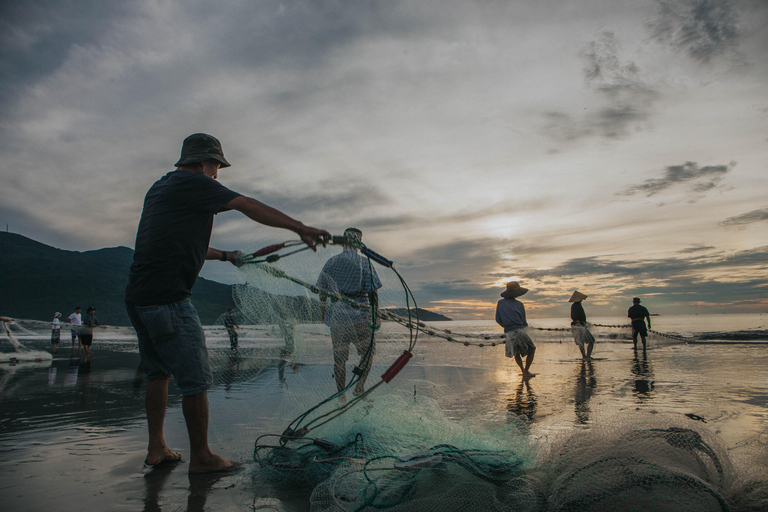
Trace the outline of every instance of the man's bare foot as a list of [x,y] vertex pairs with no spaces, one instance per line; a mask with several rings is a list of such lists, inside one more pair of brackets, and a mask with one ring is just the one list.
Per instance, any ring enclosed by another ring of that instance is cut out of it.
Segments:
[[148,454],[144,462],[145,465],[154,467],[166,464],[174,464],[183,461],[181,454],[174,452],[166,447],[163,451],[158,454]]
[[524,371],[522,375],[523,379],[528,379],[533,377],[537,375],[536,374],[528,371]]
[[241,466],[239,463],[228,460],[216,454],[211,454],[210,456],[199,460],[192,460],[190,463],[189,474],[213,473],[228,473],[238,470]]

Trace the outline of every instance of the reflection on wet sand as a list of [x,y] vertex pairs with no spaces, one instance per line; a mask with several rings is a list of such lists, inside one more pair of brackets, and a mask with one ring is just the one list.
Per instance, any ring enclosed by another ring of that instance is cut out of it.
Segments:
[[574,397],[574,404],[577,424],[584,425],[588,424],[590,412],[589,401],[595,391],[597,384],[594,371],[593,362],[588,360],[584,360],[580,362],[579,372],[577,376]]
[[515,394],[510,396],[507,401],[507,410],[517,416],[521,415],[526,417],[531,421],[536,413],[537,405],[537,397],[530,384],[531,379],[523,379],[517,387]]
[[631,368],[631,372],[635,378],[634,381],[634,389],[633,393],[640,403],[652,397],[654,388],[654,377],[651,365],[648,359],[646,350],[635,350]]
[[[145,492],[143,512],[161,512],[162,492],[171,474],[181,464],[170,464],[153,468],[144,475]],[[210,474],[189,474],[189,491],[187,497],[187,503],[186,512],[203,512],[206,508],[207,500],[215,485],[226,474],[216,473]],[[180,509],[173,503],[172,510]]]

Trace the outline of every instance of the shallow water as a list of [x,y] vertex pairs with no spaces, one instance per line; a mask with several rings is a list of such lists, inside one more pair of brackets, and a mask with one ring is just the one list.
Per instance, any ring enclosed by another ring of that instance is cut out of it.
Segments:
[[[209,392],[211,415],[210,443],[215,451],[244,463],[246,468],[235,475],[189,478],[186,462],[167,470],[150,470],[142,466],[146,441],[142,375],[137,370],[139,359],[130,342],[97,340],[90,360],[71,358],[69,349],[61,348],[52,362],[0,366],[0,471],[4,510],[261,510],[292,511],[309,510],[309,491],[271,484],[260,477],[253,459],[254,440],[262,434],[281,433],[294,414],[332,392],[329,344],[318,340],[285,360],[276,345],[244,341],[243,348],[235,358],[221,339],[210,342],[216,384]],[[427,396],[438,401],[444,422],[453,422],[474,433],[483,425],[512,425],[544,453],[547,447],[578,432],[627,431],[645,420],[696,428],[710,436],[719,451],[734,460],[736,480],[764,476],[768,433],[768,384],[765,379],[768,346],[743,344],[688,345],[651,338],[649,351],[633,351],[631,343],[599,341],[591,363],[583,363],[575,346],[565,334],[560,340],[538,336],[533,379],[523,383],[512,360],[503,357],[503,347],[468,347],[425,337],[417,346],[411,361],[392,383],[374,392],[366,406],[374,415],[386,396],[402,398],[414,403]],[[172,385],[165,436],[170,446],[186,455],[188,450],[178,391]],[[377,354],[376,376],[397,357],[403,347],[380,345]],[[453,323],[451,328],[473,330],[480,326]],[[694,332],[677,322],[675,333]],[[699,323],[699,332],[718,330]],[[654,318],[654,328],[662,330],[662,320]],[[748,328],[760,328],[759,319]]]

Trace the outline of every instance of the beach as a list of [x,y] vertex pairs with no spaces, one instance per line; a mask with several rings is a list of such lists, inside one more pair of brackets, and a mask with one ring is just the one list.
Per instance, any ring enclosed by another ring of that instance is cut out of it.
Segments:
[[[17,511],[68,510],[252,510],[309,511],[312,489],[278,484],[264,477],[254,458],[254,441],[265,434],[280,434],[295,415],[332,392],[330,345],[317,340],[286,355],[278,337],[251,341],[241,336],[241,350],[233,354],[225,337],[208,337],[215,383],[210,391],[210,446],[220,454],[243,463],[243,470],[231,475],[188,476],[186,463],[155,469],[143,466],[147,439],[143,400],[144,382],[135,345],[129,340],[97,339],[90,359],[72,357],[67,339],[51,361],[0,365],[0,480],[4,493],[4,509]],[[530,468],[535,468],[553,446],[572,436],[628,432],[646,424],[699,431],[722,460],[729,459],[727,494],[746,481],[764,478],[768,440],[768,385],[765,380],[768,347],[762,339],[705,343],[683,343],[651,336],[648,351],[635,350],[625,337],[611,338],[611,329],[593,328],[599,334],[593,361],[583,362],[568,332],[536,334],[537,350],[532,379],[523,382],[513,361],[504,357],[503,345],[478,347],[423,336],[413,351],[413,357],[395,380],[376,389],[365,402],[326,427],[326,434],[364,424],[381,411],[405,415],[396,420],[405,426],[408,410],[392,411],[391,403],[408,403],[422,411],[437,410],[436,417],[419,418],[435,439],[444,436],[487,442],[492,436],[508,436]],[[700,319],[673,320],[654,317],[654,328],[682,336],[719,331],[724,339],[737,330],[757,330],[766,324],[764,315],[749,315],[749,319],[724,318],[712,328]],[[189,453],[178,390],[172,385],[165,427],[167,444],[185,456]],[[402,350],[402,346],[383,344],[377,348],[376,366],[370,376],[380,375]],[[489,323],[439,322],[436,327],[468,332],[495,332]],[[530,323],[547,328],[566,325],[565,320],[547,319]],[[49,349],[44,340],[23,342],[31,348]]]

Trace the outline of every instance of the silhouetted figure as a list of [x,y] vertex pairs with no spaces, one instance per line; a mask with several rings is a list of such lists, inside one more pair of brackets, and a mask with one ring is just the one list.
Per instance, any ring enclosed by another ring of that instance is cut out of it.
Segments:
[[236,349],[238,346],[238,334],[236,330],[239,326],[234,315],[234,309],[229,309],[227,313],[225,314],[223,319],[224,325],[229,336],[230,341],[230,345],[232,349]]
[[[643,348],[646,349],[646,345],[647,329],[652,329],[650,315],[647,309],[640,305],[641,300],[637,297],[633,299],[633,305],[628,310],[628,316],[631,320],[632,334],[633,343],[635,350],[637,347],[637,338],[639,334],[642,341]],[[646,321],[647,319],[647,328],[646,330]]]
[[[80,327],[80,339],[82,344],[85,349],[85,354],[87,355],[91,353],[91,346],[92,346],[94,327],[101,326],[95,315],[95,307],[91,306],[87,309],[85,317],[82,320],[82,324]],[[79,344],[78,346],[78,353],[79,351]]]
[[595,340],[594,336],[590,333],[587,327],[587,317],[581,302],[589,296],[578,291],[574,291],[569,301],[573,303],[571,307],[571,326],[575,344],[577,345],[581,353],[583,359],[591,359],[591,355],[594,347]]

